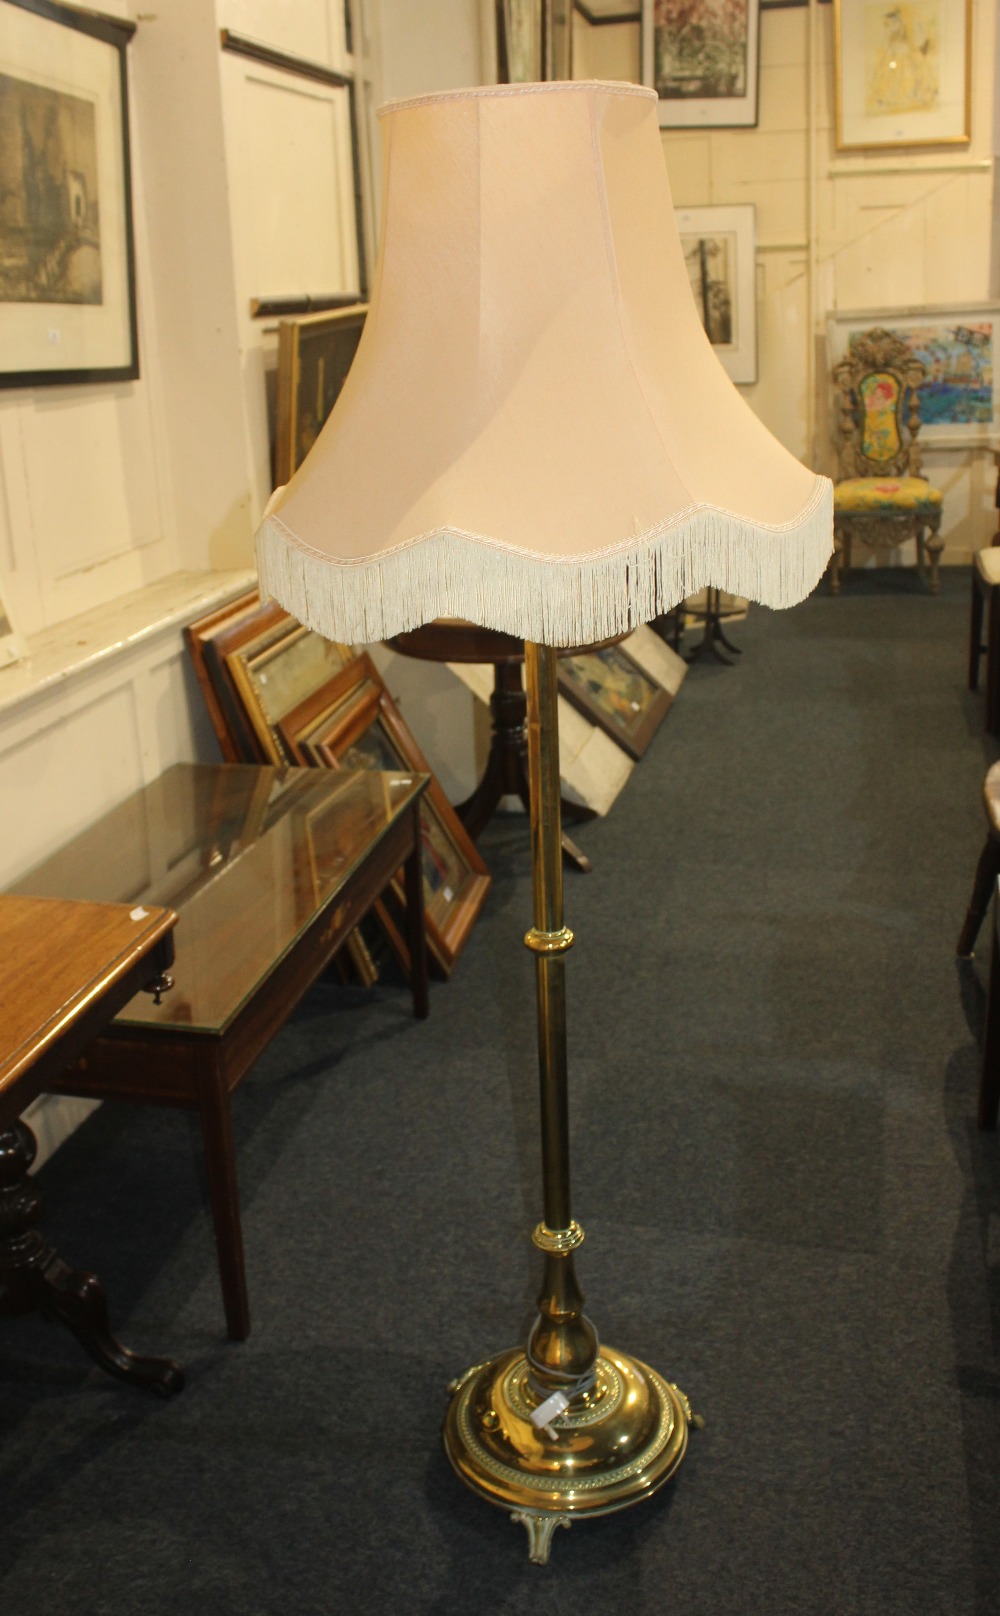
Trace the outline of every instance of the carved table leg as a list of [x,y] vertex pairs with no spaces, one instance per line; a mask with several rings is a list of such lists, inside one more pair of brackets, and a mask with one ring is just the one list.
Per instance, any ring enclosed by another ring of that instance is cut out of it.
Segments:
[[939,558],[944,548],[944,541],[939,534],[940,517],[937,522],[928,532],[924,541],[924,546],[930,558],[930,592],[935,595],[939,592]]
[[179,1391],[185,1382],[182,1368],[172,1360],[136,1355],[120,1344],[111,1332],[105,1292],[95,1275],[72,1269],[62,1262],[35,1227],[41,1208],[41,1198],[28,1174],[37,1150],[33,1133],[22,1120],[0,1133],[0,1313],[21,1314],[35,1310],[69,1328],[93,1360],[110,1374],[134,1384],[146,1386],[164,1396]]
[[[472,839],[477,839],[504,795],[517,795],[530,813],[527,756],[527,697],[523,686],[520,664],[499,662],[494,665],[494,689],[490,702],[492,725],[489,755],[483,777],[473,793],[455,808]],[[592,869],[590,860],[564,832],[562,842],[564,856],[585,874]],[[595,817],[594,811],[563,800],[562,810],[566,817],[580,821]]]

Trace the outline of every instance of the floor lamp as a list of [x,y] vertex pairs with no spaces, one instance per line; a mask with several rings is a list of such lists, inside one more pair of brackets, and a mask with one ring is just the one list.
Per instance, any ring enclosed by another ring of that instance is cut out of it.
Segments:
[[821,575],[832,549],[832,489],[773,440],[729,382],[702,330],[675,225],[652,92],[634,85],[583,82],[493,87],[419,97],[381,109],[384,155],[382,247],[362,343],[336,408],[294,479],[272,498],[256,541],[262,587],[305,624],[339,641],[371,643],[445,615],[522,636],[527,643],[534,922],[524,941],[535,956],[541,1100],[544,1217],[532,1236],[544,1259],[538,1317],[527,1342],[456,1379],[444,1430],[447,1455],[465,1482],[527,1527],[531,1560],[545,1562],[555,1526],[623,1507],[649,1494],[675,1471],[685,1452],[690,1411],[676,1388],[644,1363],[599,1343],[576,1278],[574,1253],[584,1237],[570,1210],[564,960],[574,938],[563,922],[555,647],[599,641],[654,618],[706,584],[782,607],[803,599]]

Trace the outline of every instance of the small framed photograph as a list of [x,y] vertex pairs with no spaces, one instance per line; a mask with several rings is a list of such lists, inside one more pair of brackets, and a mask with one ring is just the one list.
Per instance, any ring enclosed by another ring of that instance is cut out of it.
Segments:
[[672,695],[660,685],[618,644],[560,659],[558,665],[558,689],[569,702],[606,733],[634,759],[641,758],[672,704]]
[[287,483],[315,442],[344,385],[360,341],[368,305],[358,304],[334,311],[282,320],[279,324],[274,477],[276,487]]
[[0,0],[0,241],[0,387],[130,380],[138,377],[138,363],[128,134],[126,44],[135,26],[47,0]]
[[959,448],[1000,442],[1000,401],[994,373],[1000,329],[1000,303],[972,303],[964,305],[937,305],[890,310],[841,311],[829,316],[827,326],[829,370],[847,354],[853,342],[864,332],[879,327],[902,339],[925,368],[925,377],[918,390],[921,445]]
[[838,150],[853,150],[968,143],[970,136],[971,34],[972,0],[834,0],[836,121],[836,144]]
[[642,82],[656,90],[659,100],[659,123],[664,128],[756,127],[758,119],[759,48],[760,14],[759,0],[642,0]]
[[[444,976],[449,977],[492,885],[485,863],[465,830],[367,655],[362,655],[280,721],[278,728],[296,762],[336,768],[373,769],[396,774],[407,771],[431,776],[421,807],[422,861],[427,939],[430,956]],[[405,930],[397,916],[403,889],[399,878],[376,911],[405,969],[407,958]]]
[[745,384],[757,381],[756,262],[755,210],[752,203],[729,206],[709,206],[676,210],[677,225],[694,298],[707,335],[732,381]]

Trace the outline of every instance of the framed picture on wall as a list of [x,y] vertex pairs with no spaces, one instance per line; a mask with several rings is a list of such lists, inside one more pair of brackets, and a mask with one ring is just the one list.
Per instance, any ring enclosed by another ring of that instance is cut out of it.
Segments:
[[134,269],[128,135],[126,47],[135,25],[43,0],[0,0],[0,319],[0,386],[30,386],[128,380],[138,376]]
[[360,341],[368,305],[357,304],[339,310],[282,320],[279,324],[274,469],[275,487],[286,483],[307,454],[340,394]]
[[970,138],[971,0],[844,0],[834,0],[835,46],[836,143],[839,150],[968,143]]
[[737,383],[754,383],[757,379],[756,292],[756,251],[755,210],[752,203],[729,206],[710,206],[675,210],[682,248],[694,297],[707,335],[731,379]]
[[995,369],[1000,329],[1000,303],[972,303],[964,305],[936,305],[889,310],[843,311],[830,315],[826,326],[830,368],[846,355],[853,341],[864,332],[879,326],[904,340],[925,368],[925,378],[918,391],[921,423],[919,441],[924,446],[968,447],[1000,440],[1000,404]]
[[758,108],[760,0],[642,0],[642,81],[658,91],[660,127],[677,128],[757,126]]

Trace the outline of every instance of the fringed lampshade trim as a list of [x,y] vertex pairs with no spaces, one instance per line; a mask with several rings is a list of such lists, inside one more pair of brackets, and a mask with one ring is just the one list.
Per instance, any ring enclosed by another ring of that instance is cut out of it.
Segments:
[[261,588],[297,619],[332,640],[368,644],[417,627],[438,616],[455,617],[551,646],[583,645],[606,639],[653,619],[705,586],[717,587],[779,609],[802,601],[818,582],[832,553],[832,483],[817,477],[814,495],[794,521],[778,526],[756,524],[719,508],[694,506],[662,524],[599,552],[561,558],[521,551],[485,537],[453,529],[438,529],[373,556],[354,561],[333,557],[302,542],[276,515],[266,515],[255,539]]

